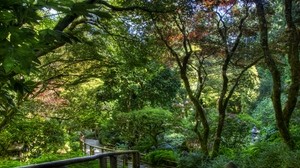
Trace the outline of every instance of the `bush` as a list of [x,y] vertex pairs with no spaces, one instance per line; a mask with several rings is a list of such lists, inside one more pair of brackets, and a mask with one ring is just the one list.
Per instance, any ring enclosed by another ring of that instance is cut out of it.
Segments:
[[257,168],[255,167],[264,168],[272,168],[277,167],[275,168],[299,167],[300,163],[300,151],[298,150],[293,151],[289,150],[287,146],[284,144],[276,142],[277,143],[262,143],[262,142],[252,146],[243,152],[242,156],[239,161],[240,161],[240,165],[244,165],[241,167],[252,168]]
[[117,137],[119,137],[119,142],[127,144],[129,148],[137,149],[143,152],[147,152],[152,150],[152,148],[157,149],[161,141],[163,141],[163,136],[166,131],[171,127],[172,119],[172,112],[159,108],[154,108],[146,107],[137,111],[133,111],[128,113],[124,113],[120,112],[115,114],[113,122],[114,124],[112,132],[118,133]]
[[158,150],[151,152],[145,156],[145,160],[151,164],[156,166],[158,165],[175,166],[177,162],[177,157],[176,153],[170,150]]
[[3,159],[3,161],[1,158],[0,163],[1,166],[0,167],[3,168],[9,168],[18,167],[22,165],[20,161],[12,160]]
[[[41,156],[41,157],[34,159],[30,160],[29,163],[31,164],[35,164],[47,162],[59,160],[69,159],[77,157],[81,157],[86,156],[81,152],[69,152],[71,153],[61,154],[46,154]],[[92,160],[92,161],[80,163],[73,164],[66,166],[69,168],[84,168],[88,167],[92,168],[93,167],[97,167],[99,165],[98,160]]]
[[66,159],[78,157],[85,156],[82,152],[69,152],[71,153],[61,154],[46,153],[37,158],[30,159],[26,161],[22,162],[22,161],[15,160],[11,160],[3,158],[0,159],[0,167],[3,168],[9,168],[27,165],[36,164],[53,161]]
[[80,151],[78,152],[72,152],[64,154],[51,154],[53,153],[44,154],[37,158],[32,159],[28,161],[28,164],[35,164],[47,162],[66,159],[72,158],[86,156]]
[[208,159],[206,155],[205,155],[201,152],[194,152],[180,157],[178,165],[178,168],[206,168],[208,165]]
[[24,157],[37,157],[44,153],[52,153],[63,147],[65,143],[65,133],[58,121],[54,120],[43,120],[39,118],[35,118],[31,119],[22,119],[16,121],[8,126],[5,130],[0,133],[0,145],[1,153],[0,151],[1,156],[9,156],[10,152],[6,149],[16,143],[19,144],[24,144],[24,152],[23,150]]
[[213,160],[211,160],[207,167],[208,168],[225,168],[223,167],[231,161],[228,157],[224,155],[221,155],[217,157]]

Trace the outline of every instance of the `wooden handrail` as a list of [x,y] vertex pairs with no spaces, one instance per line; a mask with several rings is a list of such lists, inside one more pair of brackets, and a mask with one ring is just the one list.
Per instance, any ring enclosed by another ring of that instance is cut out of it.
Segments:
[[[111,149],[109,148],[103,147],[92,145],[89,144],[84,142],[83,144],[86,146],[86,145],[93,148],[100,149],[102,151],[112,151],[110,152],[115,151],[117,151],[115,149]],[[84,152],[86,152],[86,149],[84,149]]]
[[140,155],[138,151],[133,150],[130,150],[126,151],[113,152],[98,154],[90,156],[80,157],[70,159],[55,161],[38,164],[36,164],[20,167],[21,168],[60,168],[73,164],[86,162],[99,159],[99,167],[102,168],[107,168],[107,162],[106,158],[110,157],[110,163],[109,161],[110,167],[111,168],[117,168],[117,163],[116,156],[121,155],[132,155],[133,160],[132,165],[133,168],[139,168],[140,166]]

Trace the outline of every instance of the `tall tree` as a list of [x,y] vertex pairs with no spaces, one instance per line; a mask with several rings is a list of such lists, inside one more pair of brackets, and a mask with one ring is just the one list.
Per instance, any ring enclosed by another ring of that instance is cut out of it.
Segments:
[[289,124],[292,114],[295,109],[299,93],[300,81],[299,77],[300,75],[299,49],[299,44],[300,40],[299,29],[296,25],[293,16],[293,6],[297,3],[290,0],[284,0],[284,13],[286,21],[287,29],[288,41],[286,45],[288,49],[287,53],[290,70],[291,82],[288,88],[287,99],[283,108],[281,103],[282,101],[282,76],[272,54],[269,47],[269,35],[268,37],[269,29],[267,25],[269,24],[266,18],[266,8],[267,2],[255,0],[257,12],[257,16],[259,21],[260,29],[260,33],[261,45],[263,52],[265,61],[272,76],[273,81],[272,100],[275,113],[276,121],[280,134],[285,143],[292,149],[296,146],[293,140],[289,131]]
[[[159,37],[165,45],[174,59],[179,69],[180,74],[186,90],[189,97],[194,106],[195,112],[194,123],[194,131],[197,135],[200,143],[201,149],[208,156],[211,150],[212,157],[217,156],[220,148],[222,132],[224,128],[224,122],[229,102],[238,85],[241,81],[243,75],[247,70],[258,62],[260,58],[255,59],[251,58],[252,62],[246,61],[242,54],[239,54],[243,48],[239,46],[243,37],[243,33],[247,30],[245,27],[248,16],[248,12],[250,5],[241,1],[233,1],[222,3],[210,4],[205,2],[201,3],[186,2],[185,7],[178,8],[176,12],[170,15],[157,16],[152,16],[155,28]],[[213,147],[210,149],[210,139],[212,132],[207,110],[202,100],[205,89],[207,87],[208,73],[212,64],[220,66],[222,82],[219,92],[217,109],[218,113],[218,119],[217,128],[213,140]],[[235,76],[228,75],[230,67],[234,67],[240,71],[235,72]],[[196,81],[196,85],[191,81]],[[242,15],[236,15],[237,12]]]

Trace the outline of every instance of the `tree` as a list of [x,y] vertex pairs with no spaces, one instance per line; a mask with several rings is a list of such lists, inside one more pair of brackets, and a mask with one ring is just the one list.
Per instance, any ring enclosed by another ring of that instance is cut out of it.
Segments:
[[38,6],[29,1],[20,2],[22,1],[1,1],[0,12],[1,12],[0,19],[1,46],[0,57],[0,74],[1,78],[0,83],[0,90],[1,94],[0,99],[0,131],[2,131],[11,120],[16,113],[18,113],[18,107],[22,101],[27,98],[32,89],[30,86],[33,83],[25,77],[30,73],[39,62],[35,56],[35,50],[42,46],[39,43],[39,37],[38,32],[35,31],[34,27],[41,18],[38,14],[37,10],[43,10]]
[[155,63],[149,63],[150,66],[136,67],[128,69],[128,65],[123,65],[116,68],[103,75],[104,84],[98,88],[98,92],[97,95],[99,103],[104,102],[112,102],[116,100],[115,109],[120,111],[127,112],[144,108],[145,106],[158,107],[162,107],[166,108],[171,109],[175,98],[178,91],[180,87],[180,83],[178,78],[176,74],[170,69],[165,67],[160,67],[160,64],[155,65]]
[[[111,13],[117,12],[138,10],[150,12],[159,12],[158,10],[145,7],[142,3],[140,7],[135,5],[127,6],[115,6],[105,1],[85,0],[87,1],[74,2],[70,0],[66,1],[59,1],[55,0],[49,1],[34,1],[30,0],[18,1],[9,1],[5,0],[1,5],[0,25],[1,35],[1,62],[0,66],[1,80],[1,113],[0,130],[3,130],[7,124],[9,124],[15,114],[18,113],[18,106],[28,98],[29,94],[33,92],[33,88],[39,86],[41,82],[32,81],[27,78],[31,73],[38,69],[41,57],[63,46],[68,43],[81,42],[78,32],[85,29],[81,28],[92,25],[103,19],[112,17]],[[44,20],[48,20],[50,24],[41,25],[48,22]],[[46,12],[51,10],[56,12],[52,13]]]
[[[217,110],[219,115],[218,120],[217,129],[215,134],[212,152],[212,157],[217,156],[219,151],[226,112],[230,100],[238,85],[241,81],[243,75],[247,70],[258,62],[261,58],[250,58],[254,61],[245,61],[241,51],[240,42],[243,38],[243,34],[247,29],[245,26],[250,4],[241,2],[233,2],[229,3],[213,4],[209,6],[205,3],[195,4],[186,2],[186,6],[178,9],[175,13],[168,15],[152,15],[153,22],[158,35],[174,59],[179,69],[180,75],[188,95],[194,106],[195,112],[195,122],[194,131],[197,135],[201,146],[201,150],[207,155],[209,154],[209,139],[211,134],[211,130],[208,117],[208,113],[202,100],[204,90],[207,86],[208,71],[208,67],[215,63],[220,62],[222,82],[219,92]],[[228,72],[230,67],[234,67],[240,70],[229,80]],[[237,16],[235,12],[242,14],[241,17]],[[194,79],[197,84],[192,84]],[[165,24],[167,20],[169,24]],[[213,33],[218,31],[218,34]]]
[[281,136],[284,142],[292,149],[296,146],[293,140],[289,131],[289,125],[293,112],[295,109],[299,93],[300,81],[299,77],[300,75],[299,46],[300,40],[299,31],[294,20],[292,8],[296,4],[289,0],[284,0],[284,12],[287,28],[288,43],[286,44],[288,49],[286,53],[288,58],[288,62],[290,69],[291,82],[288,88],[287,99],[283,107],[281,103],[282,99],[282,81],[281,74],[279,70],[278,66],[270,50],[269,45],[269,35],[268,37],[269,29],[267,26],[268,22],[266,18],[266,8],[265,4],[261,1],[255,1],[260,28],[260,41],[264,56],[265,61],[270,72],[272,76],[273,84],[272,95],[272,99],[275,115],[277,126],[279,130]]

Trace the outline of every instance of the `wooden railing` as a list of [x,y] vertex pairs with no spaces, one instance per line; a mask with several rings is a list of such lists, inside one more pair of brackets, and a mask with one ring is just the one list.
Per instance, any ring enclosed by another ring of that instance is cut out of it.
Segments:
[[101,147],[89,144],[85,142],[84,142],[80,145],[82,148],[84,153],[91,155],[94,155],[95,154],[95,150],[98,149],[100,153],[111,152],[117,151],[114,149],[107,148],[105,147]]
[[[127,167],[138,168],[140,167],[140,155],[138,151],[130,150],[132,151],[125,151],[115,152],[103,153],[90,156],[83,157],[79,157],[70,159],[55,161],[32,165],[20,167],[23,168],[67,168],[68,165],[72,165],[73,164],[87,162],[95,160],[99,160],[99,167],[102,168],[107,168],[109,164],[109,168],[116,168],[118,167],[118,163],[117,156],[124,156],[122,157],[123,163],[123,167]],[[129,164],[133,165],[131,166],[128,165],[128,157],[132,156],[132,162]],[[109,163],[108,161],[109,158]]]
[[[88,150],[89,148],[89,153],[88,154],[91,156],[80,157],[63,160],[48,162],[44,163],[36,164],[20,167],[21,168],[67,168],[69,164],[70,165],[75,164],[98,160],[99,168],[115,168],[120,167],[120,165],[117,164],[121,162],[122,166],[122,167],[129,168],[140,168],[140,154],[137,150],[116,151],[113,149],[111,149],[103,147],[96,146],[86,143],[83,138],[83,140],[80,140],[80,146],[84,153],[87,153],[87,148]],[[95,154],[95,149],[99,149],[99,154]],[[130,162],[128,161],[131,160]]]

